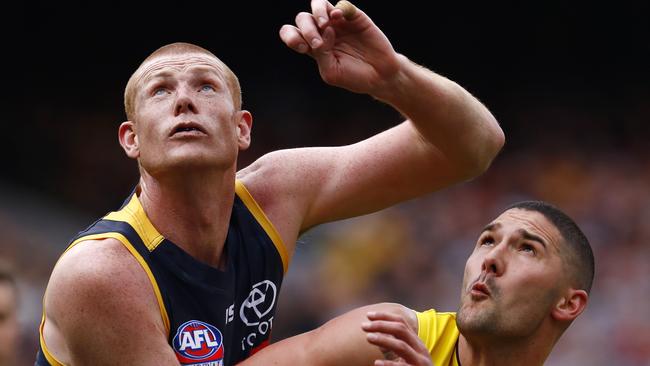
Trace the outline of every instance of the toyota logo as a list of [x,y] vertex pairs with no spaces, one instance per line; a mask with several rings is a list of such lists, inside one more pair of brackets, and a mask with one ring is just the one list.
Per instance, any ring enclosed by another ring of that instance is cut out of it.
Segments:
[[264,280],[254,285],[245,301],[242,304],[240,308],[240,316],[243,322],[248,326],[254,326],[258,325],[264,316],[271,312],[275,303],[277,292],[275,284],[269,280]]

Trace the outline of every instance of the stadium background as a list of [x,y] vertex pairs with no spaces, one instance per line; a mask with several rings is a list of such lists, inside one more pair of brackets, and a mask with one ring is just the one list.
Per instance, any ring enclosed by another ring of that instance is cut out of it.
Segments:
[[[648,144],[650,113],[650,26],[647,7],[633,7],[621,2],[601,6],[542,2],[519,4],[430,4],[431,10],[420,9],[421,4],[356,1],[384,31],[398,52],[460,83],[488,106],[506,131],[507,144],[488,172],[479,178],[375,214],[318,227],[302,237],[282,291],[274,331],[275,340],[309,329],[352,307],[379,301],[397,301],[417,309],[456,310],[463,264],[481,227],[508,204],[520,199],[542,199],[557,204],[575,217],[591,240],[598,268],[590,305],[560,341],[546,365],[649,365],[650,359],[650,159]],[[188,41],[204,46],[222,58],[238,74],[244,93],[244,107],[254,113],[253,147],[240,156],[240,167],[277,148],[351,143],[389,127],[401,119],[396,112],[364,95],[357,95],[322,84],[312,60],[286,49],[276,32],[300,10],[309,9],[307,0],[270,3],[125,4],[106,2],[73,5],[60,2],[24,4],[16,14],[19,26],[6,30],[12,46],[7,47],[5,129],[1,150],[3,165],[0,180],[0,258],[13,264],[19,275],[23,336],[20,365],[30,365],[35,351],[42,293],[54,262],[71,236],[95,219],[118,206],[137,180],[136,164],[125,157],[117,141],[117,127],[124,119],[121,90],[141,60],[157,47],[173,41]]]

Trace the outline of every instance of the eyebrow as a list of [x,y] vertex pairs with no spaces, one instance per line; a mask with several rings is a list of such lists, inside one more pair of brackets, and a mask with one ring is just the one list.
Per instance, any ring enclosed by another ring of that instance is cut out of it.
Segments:
[[[524,239],[539,242],[544,248],[548,247],[546,243],[540,236],[533,234],[526,230],[522,228],[523,229],[518,229],[517,231]],[[493,223],[491,223],[485,226],[481,232],[482,233],[486,231],[493,231],[498,228],[501,227],[501,224],[497,222]]]
[[539,242],[545,249],[546,247],[546,242],[540,237],[529,232],[524,229],[518,229],[518,231],[522,236],[525,239]]
[[[220,79],[220,74],[208,66],[200,65],[190,67],[192,72],[196,72],[201,76],[209,74],[213,77]],[[142,81],[143,85],[155,79],[165,79],[173,76],[172,72],[165,70],[161,70],[145,77]]]
[[153,80],[158,79],[164,79],[168,78],[172,76],[172,73],[168,71],[160,71],[153,74],[151,74],[147,76],[141,81],[143,86],[147,84]]
[[482,233],[486,231],[493,231],[494,229],[498,229],[501,225],[500,223],[496,222],[492,223],[491,223],[485,226],[481,232]]

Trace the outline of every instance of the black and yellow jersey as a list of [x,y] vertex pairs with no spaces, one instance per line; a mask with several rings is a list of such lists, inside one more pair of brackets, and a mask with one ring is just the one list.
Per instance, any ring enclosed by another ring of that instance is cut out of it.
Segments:
[[[233,365],[268,344],[283,276],[287,268],[289,257],[281,238],[276,230],[242,183],[236,180],[236,194],[224,249],[227,259],[226,270],[220,270],[198,261],[173,243],[163,237],[154,227],[146,215],[136,194],[131,195],[120,210],[108,214],[77,235],[72,241],[68,249],[85,240],[112,238],[119,240],[140,264],[150,280],[157,298],[161,316],[168,333],[168,341],[182,365]],[[44,316],[40,328],[40,347],[35,365],[62,365],[48,350],[43,338]]]
[[459,366],[457,346],[458,339],[460,334],[456,324],[456,313],[444,312],[437,312],[432,309],[422,312],[416,312],[418,323],[418,335],[429,351],[434,365],[447,366]]

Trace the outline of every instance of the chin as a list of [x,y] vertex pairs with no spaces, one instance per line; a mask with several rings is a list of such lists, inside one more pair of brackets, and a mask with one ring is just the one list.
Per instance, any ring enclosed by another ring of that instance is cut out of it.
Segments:
[[460,307],[457,314],[457,324],[460,330],[464,332],[488,332],[493,331],[496,326],[497,328],[498,319],[494,308],[485,306],[484,302],[465,301]]
[[201,171],[214,170],[226,170],[235,166],[236,162],[236,158],[227,158],[223,156],[218,156],[203,154],[182,154],[184,155],[169,156],[163,161],[159,161],[158,164],[142,164],[145,169],[153,176],[161,176],[175,174],[197,173]]
[[214,149],[198,148],[194,149],[180,149],[176,151],[172,151],[169,155],[170,164],[185,166],[229,166],[236,163],[237,155],[237,151],[217,151]]
[[210,170],[215,169],[221,170],[225,170],[233,166],[236,162],[236,160],[222,159],[203,157],[196,158],[191,158],[179,159],[170,164],[170,168],[177,170],[186,170],[190,169],[194,171],[206,169]]

